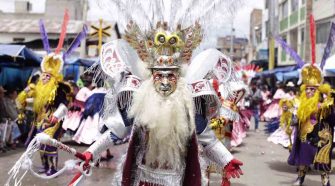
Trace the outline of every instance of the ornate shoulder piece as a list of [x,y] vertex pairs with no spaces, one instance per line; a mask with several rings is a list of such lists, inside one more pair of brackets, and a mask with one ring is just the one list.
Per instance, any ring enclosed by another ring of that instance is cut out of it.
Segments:
[[335,109],[332,109],[334,105],[334,98],[330,97],[326,97],[328,98],[325,98],[323,102],[321,103],[320,110],[320,116],[321,118],[319,119],[323,119],[327,117],[328,117],[328,115]]
[[221,84],[227,82],[231,77],[233,69],[232,63],[230,59],[225,55],[219,51],[215,49],[207,49],[196,56],[192,61],[192,62],[189,67],[185,79],[190,83],[197,81],[197,80],[206,78],[207,79],[217,79],[220,85]]
[[236,81],[230,81],[224,85],[230,87],[225,89],[230,91],[228,92],[227,92],[225,97],[222,98],[224,99],[222,102],[222,107],[220,110],[220,115],[226,119],[233,121],[238,120],[240,117],[237,105],[240,100],[245,96],[246,91],[246,87],[243,83],[243,82],[235,80]]
[[191,89],[195,104],[195,109],[196,113],[203,114],[210,118],[214,116],[218,113],[219,109],[220,102],[216,93],[211,84],[208,80],[200,80],[189,85],[190,89]]
[[[135,51],[126,41],[120,40],[114,40],[114,41],[104,44],[102,47],[100,58],[100,67],[104,73],[113,79],[117,77],[121,78],[121,73],[130,74],[135,75],[141,79],[145,79],[146,77],[145,67],[143,66],[142,62],[138,56]],[[99,68],[96,64],[94,68]],[[120,78],[116,81],[121,80]]]
[[205,80],[200,80],[198,81],[193,83],[189,85],[190,88],[192,92],[193,97],[195,97],[205,95],[216,95],[215,92],[212,87],[209,81]]
[[117,42],[110,42],[103,45],[101,52],[100,59],[101,69],[107,74],[112,77],[116,76],[117,74],[126,70],[126,65],[125,61],[121,58],[119,53],[116,49]]

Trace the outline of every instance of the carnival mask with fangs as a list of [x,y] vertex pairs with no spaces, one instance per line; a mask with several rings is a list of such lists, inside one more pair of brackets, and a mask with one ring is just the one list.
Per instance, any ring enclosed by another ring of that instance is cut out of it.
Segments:
[[165,97],[170,95],[176,90],[177,86],[177,81],[179,77],[178,69],[153,69],[153,81],[155,89],[159,94]]

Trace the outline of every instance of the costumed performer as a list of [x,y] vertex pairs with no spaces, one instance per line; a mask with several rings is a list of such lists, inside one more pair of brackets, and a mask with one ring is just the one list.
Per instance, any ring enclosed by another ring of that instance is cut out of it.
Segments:
[[293,136],[291,124],[295,122],[294,109],[294,103],[293,99],[281,99],[279,103],[281,110],[282,108],[282,113],[279,120],[279,128],[272,133],[267,139],[267,141],[272,142],[276,144],[280,144],[284,147],[289,149],[291,151],[292,146],[292,142]]
[[[204,95],[202,98],[198,96],[199,107],[193,108],[192,92],[190,92],[185,81],[181,76],[181,62],[188,58],[180,58],[182,51],[177,50],[184,37],[187,42],[187,30],[178,30],[173,32],[168,32],[166,23],[158,23],[150,38],[147,42],[152,43],[143,54],[137,51],[142,61],[146,62],[152,75],[140,85],[133,96],[133,100],[129,110],[122,115],[124,122],[130,116],[134,121],[128,124],[133,125],[132,132],[126,157],[121,167],[116,174],[116,184],[133,185],[150,185],[154,184],[171,185],[180,185],[184,184],[195,185],[201,185],[202,180],[197,141],[203,145],[205,155],[210,159],[224,168],[228,180],[233,172],[234,177],[241,174],[239,167],[241,163],[233,158],[224,146],[215,138],[214,134],[208,127],[207,113],[212,113],[206,104],[209,98],[215,103],[215,94],[208,81],[195,82],[192,86],[195,93],[210,92],[212,97]],[[87,161],[99,158],[100,152],[115,143],[115,139],[124,138],[112,130],[107,132],[86,151]],[[113,63],[120,63],[121,59],[118,48],[125,48],[119,40],[104,46],[101,57],[102,68],[111,67]],[[221,67],[222,63],[227,62],[227,59],[220,59],[221,53],[215,50],[209,50],[205,55],[217,56],[213,66]],[[127,33],[133,33],[138,28],[136,24],[129,23]],[[201,37],[197,33],[201,26],[196,24],[193,28],[193,37]],[[131,35],[126,35],[129,43],[133,45],[143,42],[132,40]],[[195,43],[188,46],[188,51],[198,45]],[[155,51],[156,55],[148,56],[144,54]],[[208,69],[202,78],[208,74]],[[195,77],[191,72],[190,77]],[[170,36],[172,40],[167,40]]]
[[[40,20],[40,28],[44,49],[48,54],[42,59],[41,66],[42,73],[39,80],[35,86],[28,85],[19,95],[16,102],[20,105],[20,109],[27,105],[27,97],[33,98],[33,109],[36,114],[36,125],[37,133],[44,133],[54,139],[60,139],[62,132],[62,120],[68,111],[67,106],[69,103],[69,98],[68,96],[71,92],[71,87],[63,81],[63,78],[61,73],[63,68],[65,58],[72,53],[74,49],[78,47],[82,38],[86,37],[87,29],[86,25],[83,27],[83,31],[79,33],[70,46],[63,54],[61,52],[66,33],[66,29],[69,18],[68,12],[65,11],[61,34],[58,45],[54,52],[51,52],[46,31],[42,20]],[[57,172],[58,154],[57,148],[49,145],[41,145],[40,150],[40,156],[43,167],[39,171],[39,173],[45,173],[48,175],[52,175]]]

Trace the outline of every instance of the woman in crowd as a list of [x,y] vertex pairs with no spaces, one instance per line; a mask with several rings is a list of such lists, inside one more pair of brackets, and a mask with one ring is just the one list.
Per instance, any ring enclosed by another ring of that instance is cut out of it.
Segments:
[[267,122],[268,121],[269,121],[276,118],[280,117],[281,112],[279,104],[280,99],[285,98],[286,94],[284,89],[285,87],[282,83],[278,82],[277,82],[277,89],[273,97],[273,99],[271,103],[265,112],[264,112],[263,116]]

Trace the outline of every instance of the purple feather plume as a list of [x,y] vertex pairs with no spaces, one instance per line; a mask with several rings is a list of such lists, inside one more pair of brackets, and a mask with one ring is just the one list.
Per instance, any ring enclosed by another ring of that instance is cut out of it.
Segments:
[[88,29],[86,25],[85,26],[84,24],[83,29],[80,33],[78,33],[76,37],[73,41],[70,46],[64,54],[63,58],[66,59],[66,57],[68,57],[80,44],[83,38],[84,39],[87,35]]
[[296,61],[298,69],[299,68],[301,68],[304,64],[304,62],[300,57],[293,49],[289,47],[287,43],[279,36],[276,36],[275,39],[281,46],[286,52],[288,54]]
[[43,44],[44,50],[48,53],[52,52],[50,50],[50,48],[48,38],[48,37],[44,24],[44,23],[42,19],[39,21],[39,25],[41,37]]

